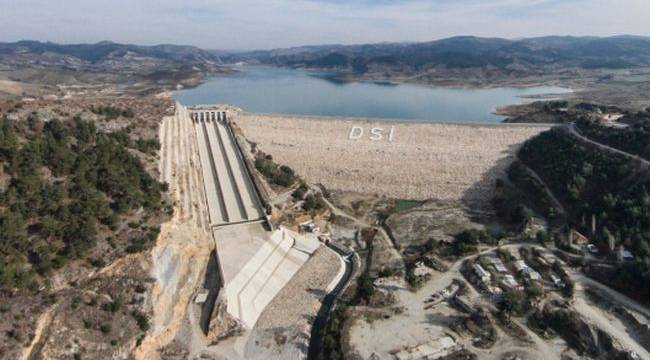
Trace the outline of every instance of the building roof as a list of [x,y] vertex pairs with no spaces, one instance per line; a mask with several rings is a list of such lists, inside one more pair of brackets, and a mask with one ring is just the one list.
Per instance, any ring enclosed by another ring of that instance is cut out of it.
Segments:
[[532,280],[539,280],[541,279],[541,275],[536,271],[531,268],[527,267],[524,269],[523,270],[524,274],[525,274]]
[[454,339],[448,336],[444,336],[430,342],[416,346],[407,348],[395,354],[395,357],[399,360],[431,359],[437,359],[445,356],[449,354],[450,350],[456,347],[456,344]]
[[517,271],[521,271],[529,267],[528,266],[524,261],[525,260],[518,260],[514,262],[514,265],[517,270]]
[[473,267],[478,276],[482,278],[485,277],[491,277],[491,274],[486,271],[480,264],[474,264],[474,266]]
[[502,273],[507,273],[508,271],[506,267],[501,263],[502,264],[494,264],[495,269],[499,272]]
[[508,272],[507,268],[506,268],[501,260],[501,259],[494,257],[490,257],[488,258],[491,263],[498,272],[504,273]]
[[573,229],[571,229],[571,233],[573,234],[573,238],[574,238],[573,242],[577,244],[585,244],[589,242],[589,239],[585,236],[579,232]]
[[196,295],[195,299],[195,303],[200,304],[202,304],[206,302],[209,293],[207,290],[203,289]]
[[505,275],[504,279],[502,281],[503,285],[509,288],[515,288],[519,287],[519,285],[517,281],[515,280],[513,276],[508,274],[509,275]]

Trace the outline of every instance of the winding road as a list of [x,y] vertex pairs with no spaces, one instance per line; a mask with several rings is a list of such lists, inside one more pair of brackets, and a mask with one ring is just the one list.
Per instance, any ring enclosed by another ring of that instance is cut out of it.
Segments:
[[574,122],[572,122],[565,127],[570,134],[585,142],[595,146],[601,149],[623,156],[627,159],[637,161],[644,165],[646,168],[650,168],[650,161],[647,160],[637,155],[632,154],[610,146],[605,144],[600,143],[588,138],[581,133]]

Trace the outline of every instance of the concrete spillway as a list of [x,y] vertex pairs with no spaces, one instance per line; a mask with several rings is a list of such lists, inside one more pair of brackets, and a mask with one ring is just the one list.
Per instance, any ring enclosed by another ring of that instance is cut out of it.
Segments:
[[252,328],[264,309],[317,249],[320,245],[317,240],[303,237],[284,228],[280,228],[274,232],[268,241],[263,242],[254,255],[247,261],[236,275],[227,283],[226,292],[228,312],[240,319],[247,327]]
[[251,182],[227,124],[223,121],[209,118],[205,119],[200,118],[193,121],[199,145],[199,150],[204,178],[211,225],[215,226],[259,220],[265,216]]
[[269,234],[257,220],[264,219],[265,214],[241,154],[238,148],[224,111],[212,109],[197,109],[187,117],[187,124],[193,124],[197,142],[211,228],[216,247],[216,253],[228,312],[240,320],[247,328],[252,328],[264,309],[318,248],[320,244],[316,238],[307,238],[283,228]]

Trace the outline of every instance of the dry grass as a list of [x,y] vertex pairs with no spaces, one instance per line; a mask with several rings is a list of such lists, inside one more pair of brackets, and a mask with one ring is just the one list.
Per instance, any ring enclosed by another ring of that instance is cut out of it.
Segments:
[[[485,204],[491,197],[495,179],[502,174],[513,159],[513,155],[522,142],[549,128],[545,126],[525,125],[462,125],[456,124],[388,122],[345,119],[332,119],[244,114],[234,120],[249,140],[256,143],[261,150],[272,155],[277,162],[289,165],[310,182],[321,183],[331,189],[385,195],[396,198],[422,200],[426,199],[463,200],[473,204]],[[371,127],[384,127],[386,134],[391,125],[395,127],[393,141],[371,141],[368,136]],[[363,138],[355,141],[347,139],[350,130],[353,125],[363,126],[365,133]]]

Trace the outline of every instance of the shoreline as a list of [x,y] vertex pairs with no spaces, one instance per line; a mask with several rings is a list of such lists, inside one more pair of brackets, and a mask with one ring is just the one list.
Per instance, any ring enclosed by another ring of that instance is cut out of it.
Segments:
[[[308,72],[319,72],[323,75],[330,75],[326,78],[346,83],[363,82],[383,84],[390,86],[405,85],[417,85],[432,88],[460,89],[473,90],[503,88],[508,88],[523,89],[546,86],[550,86],[571,89],[567,94],[572,94],[578,92],[576,81],[580,79],[561,79],[552,77],[547,80],[532,78],[528,81],[522,81],[518,78],[506,77],[491,80],[477,79],[479,81],[468,81],[464,78],[455,78],[443,79],[436,81],[422,81],[412,76],[398,75],[394,77],[385,77],[375,73],[371,73],[364,75],[359,75],[349,71],[338,69],[297,66],[297,67],[257,63],[247,63],[242,66],[274,68],[296,70]],[[225,64],[226,66],[233,67],[241,66],[234,64]]]
[[325,121],[360,122],[366,124],[388,124],[393,125],[424,124],[443,125],[465,127],[541,127],[545,128],[555,126],[558,124],[550,123],[522,123],[492,122],[468,121],[459,122],[440,120],[410,119],[388,118],[349,117],[341,116],[313,115],[293,114],[261,113],[241,111],[236,115],[247,117],[256,116],[272,118],[284,118],[287,120],[301,120],[306,119],[318,121]]
[[[409,79],[368,79],[361,77],[348,80],[349,83],[377,83],[386,82],[392,86],[405,85],[419,86],[429,89],[486,90],[502,88],[521,89],[526,89],[538,87],[560,87],[567,91],[549,89],[549,92],[541,92],[537,94],[523,94],[515,95],[510,101],[504,100],[504,104],[496,105],[494,109],[486,110],[484,115],[478,115],[476,120],[450,120],[426,118],[372,117],[348,115],[331,115],[288,113],[248,112],[243,110],[243,114],[276,116],[299,117],[321,119],[342,118],[368,122],[373,121],[408,123],[428,123],[480,125],[503,124],[510,115],[501,113],[505,109],[539,101],[544,101],[571,98],[583,89],[572,87],[567,84],[559,84],[553,81],[539,81],[523,84],[516,84],[506,83],[502,84],[498,81],[478,86],[470,82],[457,82],[440,84],[415,81],[409,81]],[[185,90],[194,89],[212,81],[218,81],[221,77],[243,72],[241,65],[227,64],[224,73],[206,73],[191,86],[185,86],[172,91],[171,97],[180,102],[176,95]],[[318,71],[323,72],[327,70],[308,68],[297,68],[259,64],[247,65],[252,68],[286,69],[296,71]],[[333,77],[338,79],[346,73],[330,72]],[[199,105],[182,104],[189,107]],[[223,104],[235,107],[238,107],[230,104]]]

